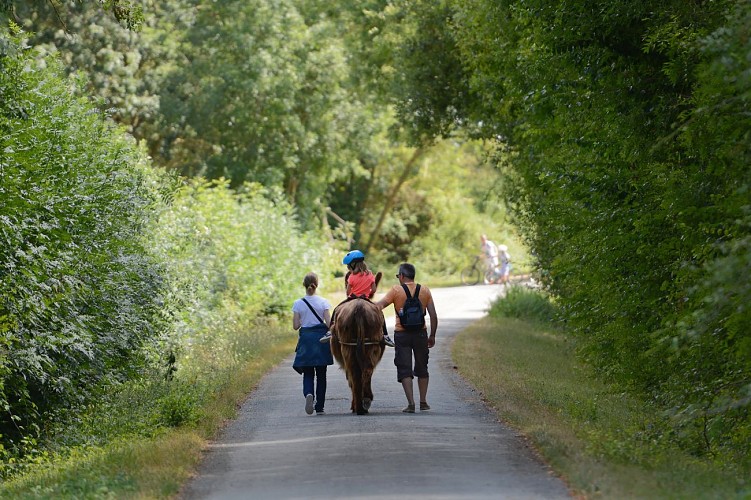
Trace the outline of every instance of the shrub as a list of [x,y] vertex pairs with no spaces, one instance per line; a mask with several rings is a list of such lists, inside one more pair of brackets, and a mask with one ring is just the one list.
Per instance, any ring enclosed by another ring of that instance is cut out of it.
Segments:
[[557,314],[555,305],[551,301],[549,296],[545,293],[537,290],[533,290],[526,287],[517,285],[508,288],[504,297],[497,299],[493,304],[490,311],[490,315],[496,317],[509,317],[535,321],[543,323],[552,323],[555,319]]
[[18,33],[0,36],[0,180],[0,408],[0,432],[9,448],[20,447],[24,436],[36,434],[46,412],[88,401],[104,383],[124,380],[138,371],[145,361],[142,348],[160,335],[164,322],[158,311],[162,304],[163,281],[160,267],[147,250],[143,238],[159,199],[152,187],[145,154],[86,100],[77,97],[77,84],[63,78],[55,60],[44,59],[45,68],[37,67]]
[[170,337],[180,367],[192,366],[195,370],[210,370],[212,366],[227,366],[245,351],[256,351],[257,344],[264,341],[263,336],[254,334],[266,318],[289,312],[293,300],[303,293],[302,280],[305,274],[311,271],[317,272],[322,281],[332,274],[333,265],[326,244],[315,235],[301,232],[292,207],[279,196],[257,185],[248,185],[239,193],[231,189],[227,180],[210,181],[195,179],[188,182],[177,191],[171,204],[160,215],[152,250],[159,260],[167,262],[171,286],[168,303],[170,313],[175,319]]

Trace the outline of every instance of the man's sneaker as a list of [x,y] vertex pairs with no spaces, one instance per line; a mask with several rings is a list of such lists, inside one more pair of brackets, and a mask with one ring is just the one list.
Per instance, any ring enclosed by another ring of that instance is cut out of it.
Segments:
[[327,331],[324,336],[319,339],[319,342],[324,343],[329,343],[331,339],[332,335],[330,331]]
[[431,409],[430,405],[426,402],[420,402],[420,404],[419,406],[421,411],[427,411]]
[[305,410],[308,415],[312,414],[314,410],[314,398],[313,394],[307,394],[306,397]]
[[384,334],[383,337],[384,342],[387,346],[394,347],[396,346],[388,334]]
[[325,411],[323,410],[316,410],[316,414],[319,415],[324,415],[325,413]]

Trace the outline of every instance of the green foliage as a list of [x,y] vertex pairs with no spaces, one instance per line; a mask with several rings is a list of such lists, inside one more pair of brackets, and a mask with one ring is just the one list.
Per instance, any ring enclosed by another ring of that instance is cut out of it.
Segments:
[[143,348],[160,336],[165,326],[159,311],[163,303],[162,267],[149,255],[144,238],[159,200],[142,151],[83,99],[77,98],[73,82],[63,80],[55,60],[46,60],[47,69],[35,68],[31,51],[23,48],[22,40],[1,35],[3,43],[16,47],[15,51],[0,57],[0,302],[0,407],[0,431],[11,446],[23,448],[23,438],[35,435],[48,412],[90,400],[102,385],[119,381],[138,372],[145,361]]
[[[174,189],[160,183],[161,189],[168,194],[170,203],[159,207],[147,232],[150,236],[149,256],[161,263],[167,288],[159,313],[165,322],[167,334],[142,355],[149,362],[138,374],[75,408],[48,412],[44,442],[32,442],[23,460],[27,463],[37,457],[41,463],[52,457],[64,458],[74,450],[94,450],[128,438],[152,438],[170,427],[194,426],[204,420],[212,399],[235,379],[237,371],[265,352],[291,338],[289,329],[281,326],[279,318],[288,318],[292,301],[303,293],[302,277],[311,270],[318,272],[324,282],[333,272],[334,263],[329,251],[314,235],[301,233],[292,209],[281,196],[255,185],[248,185],[239,193],[229,188],[227,181],[209,181],[196,179]],[[21,449],[8,452],[6,475],[19,470],[13,463]],[[68,376],[76,375],[71,367]]]
[[400,125],[411,140],[419,144],[425,136],[433,137],[448,136],[463,119],[469,90],[461,60],[451,28],[453,10],[449,1],[429,1],[421,0],[410,2],[381,2],[380,11],[371,6],[369,23],[361,23],[360,28],[368,30],[371,64],[377,64],[381,75],[384,98],[393,103],[400,117]]
[[211,9],[198,9],[196,20],[183,36],[188,59],[172,71],[162,94],[161,105],[166,127],[175,129],[174,139],[162,143],[162,162],[186,174],[229,179],[233,188],[247,181],[259,182],[268,187],[281,188],[289,200],[300,208],[301,222],[308,224],[320,215],[320,202],[325,201],[329,183],[361,171],[356,154],[368,144],[372,110],[347,89],[349,70],[346,51],[339,39],[340,26],[324,17],[305,20],[294,3],[272,0],[226,2]]
[[182,385],[172,389],[164,398],[159,401],[159,421],[165,425],[171,427],[177,427],[182,425],[195,424],[199,418],[198,410],[200,401],[197,395],[191,390],[190,386],[186,386]]
[[[422,276],[445,280],[458,272],[478,251],[480,234],[487,233],[513,247],[512,251],[520,257],[527,253],[508,223],[504,208],[498,199],[499,187],[498,176],[484,160],[487,152],[484,146],[467,141],[473,131],[467,122],[461,122],[468,99],[468,88],[452,31],[452,10],[447,2],[368,2],[344,2],[337,13],[350,27],[345,36],[347,48],[352,54],[353,77],[359,85],[367,85],[373,99],[386,109],[394,109],[395,118],[387,115],[389,132],[387,138],[377,137],[377,146],[368,150],[369,156],[361,156],[363,165],[371,175],[365,178],[349,178],[332,199],[333,210],[359,221],[353,238],[357,247],[369,247],[378,261],[390,265],[403,260],[411,260],[420,267]],[[465,126],[461,133],[449,136],[460,122]],[[404,148],[399,142],[413,143],[416,148]]]
[[527,288],[527,287],[517,285],[507,288],[505,295],[494,302],[491,307],[489,314],[494,317],[498,317],[515,318],[530,321],[534,321],[545,324],[551,324],[557,317],[558,312],[550,297],[544,292]]
[[[504,194],[514,221],[518,224],[567,322],[581,338],[581,353],[602,373],[626,386],[649,393],[675,415],[676,438],[698,453],[743,453],[732,432],[746,436],[751,422],[749,343],[748,290],[737,281],[747,270],[749,191],[749,60],[749,3],[730,0],[700,3],[672,1],[656,6],[635,0],[567,2],[473,0],[452,2],[451,32],[466,74],[444,74],[445,85],[413,79],[405,97],[442,88],[453,94],[466,77],[471,90],[470,102],[458,109],[466,115],[460,120],[426,100],[421,114],[442,113],[444,122],[474,123],[473,130],[503,143],[497,162],[505,177]],[[423,16],[430,19],[435,13],[428,7]],[[450,95],[431,102],[450,102]],[[435,46],[451,52],[451,44]]]
[[672,315],[667,327],[655,335],[670,362],[671,372],[665,384],[669,389],[664,397],[685,434],[700,436],[702,447],[719,454],[743,453],[740,439],[747,439],[751,430],[751,310],[751,289],[746,277],[751,269],[751,202],[749,196],[751,181],[748,163],[751,158],[748,135],[751,124],[748,113],[751,103],[751,83],[748,58],[751,11],[747,4],[741,3],[727,15],[727,23],[702,40],[701,49],[708,59],[699,67],[696,92],[692,96],[693,111],[679,129],[679,144],[694,155],[694,162],[702,172],[694,184],[706,194],[706,203],[695,208],[696,229],[707,242],[695,251],[695,256],[679,275],[687,284],[683,299],[688,306]]
[[142,376],[113,388],[96,400],[71,412],[60,414],[48,427],[43,446],[50,456],[60,458],[75,452],[105,446],[120,439],[131,437],[153,437],[163,432],[167,428],[195,424],[201,417],[203,408],[213,391],[222,384],[215,380],[206,380],[175,378],[167,380],[157,370],[151,370]]
[[143,9],[141,1],[127,0],[106,0],[67,2],[56,0],[45,1],[41,0],[26,0],[22,2],[14,0],[1,0],[0,5],[0,23],[5,24],[4,16],[10,16],[13,20],[22,22],[29,17],[54,15],[54,21],[57,28],[67,29],[71,12],[77,7],[82,7],[89,10],[100,11],[113,18],[125,28],[131,30],[139,30],[144,21]]
[[289,201],[296,204],[301,222],[309,227],[322,218],[322,209],[336,192],[328,187],[337,180],[367,175],[360,162],[369,154],[371,136],[379,134],[381,110],[351,86],[350,64],[341,34],[348,29],[333,16],[312,15],[306,3],[259,0],[255,2],[226,2],[204,9],[194,0],[143,1],[147,16],[140,32],[130,31],[104,12],[84,2],[71,5],[65,12],[68,29],[75,37],[60,30],[57,15],[49,5],[28,6],[19,13],[25,29],[37,33],[32,42],[49,52],[58,52],[72,75],[81,70],[88,76],[87,90],[99,98],[99,104],[139,140],[144,140],[155,163],[188,176],[230,179],[233,188],[238,188],[246,181],[259,182],[268,187],[282,188]]
[[[174,318],[170,348],[180,354],[178,361],[199,370],[209,370],[218,359],[228,361],[237,355],[235,332],[254,329],[260,318],[285,314],[294,300],[303,292],[302,279],[307,272],[316,271],[323,279],[331,274],[330,256],[319,236],[301,233],[292,208],[279,193],[273,193],[257,185],[248,185],[239,193],[230,189],[227,180],[209,181],[196,179],[187,183],[175,193],[171,203],[160,215],[151,250],[167,267],[171,290],[167,300],[168,309]],[[261,339],[256,337],[252,344],[242,347],[249,352],[256,350]],[[209,359],[193,359],[200,352]],[[194,349],[199,345],[210,346],[202,349]]]
[[[418,142],[419,123],[434,130],[447,131],[457,116],[466,88],[457,97],[441,90],[449,75],[462,70],[456,57],[423,57],[426,50],[446,55],[455,45],[444,17],[451,14],[445,2],[430,8],[429,16],[414,16],[428,8],[431,3],[340,2],[331,4],[259,0],[254,3],[228,2],[205,9],[192,0],[142,1],[146,15],[141,31],[135,33],[89,2],[70,3],[63,12],[68,34],[60,29],[60,19],[48,1],[17,6],[16,12],[42,53],[58,53],[70,75],[86,74],[86,94],[97,96],[97,105],[146,145],[154,163],[185,175],[229,179],[234,189],[249,181],[280,189],[295,207],[303,227],[312,228],[325,221],[324,231],[360,246],[371,243],[389,262],[409,255],[416,240],[440,229],[442,221],[434,217],[429,207],[407,191],[421,168],[408,168],[406,184],[397,183],[412,152],[401,143],[409,137]],[[435,83],[436,87],[403,99],[396,98],[416,79]],[[443,270],[457,266],[462,252],[454,251],[452,266],[433,252],[425,261]],[[439,113],[421,114],[429,102],[453,114],[447,121]],[[465,218],[476,219],[471,205]],[[375,223],[383,212],[384,224]],[[205,40],[221,40],[207,46]]]
[[340,8],[340,15],[351,23],[347,38],[347,45],[354,54],[355,77],[369,86],[375,98],[387,105],[393,106],[399,117],[398,137],[417,145],[423,144],[427,137],[448,136],[464,116],[464,108],[468,101],[469,88],[451,27],[453,11],[450,2],[444,1],[378,1],[344,2]]
[[179,44],[180,35],[194,19],[195,15],[188,1],[175,0],[167,2],[152,0],[141,2],[149,14],[138,33],[114,19],[112,15],[90,2],[69,3],[66,7],[64,21],[68,31],[60,30],[60,21],[50,2],[38,2],[16,10],[24,29],[30,33],[30,43],[39,49],[40,57],[49,53],[57,54],[67,74],[73,77],[79,73],[85,74],[85,94],[96,96],[96,103],[112,119],[124,126],[138,141],[145,141],[152,157],[159,155],[159,145],[171,131],[161,124],[159,107],[165,79],[175,65],[181,64],[183,57]]
[[[295,336],[290,333],[289,323],[280,324],[270,321],[252,330],[239,330],[235,332],[238,355],[228,356],[198,375],[185,376],[186,372],[181,370],[169,381],[160,373],[151,370],[139,380],[131,381],[109,392],[98,401],[76,413],[68,412],[49,429],[44,443],[48,452],[48,461],[31,467],[27,474],[7,479],[0,484],[0,498],[163,498],[176,495],[200,459],[200,452],[207,439],[212,439],[224,426],[226,420],[236,414],[237,407],[268,370],[289,354],[294,347]],[[239,353],[252,338],[259,338],[260,349],[252,352]]]
[[[398,195],[394,210],[387,215],[376,247],[380,259],[392,265],[404,261],[414,262],[422,276],[440,280],[456,275],[480,250],[480,235],[486,232],[495,242],[510,244],[512,254],[521,259],[525,252],[507,219],[505,209],[498,201],[500,178],[486,159],[488,153],[483,145],[477,142],[450,139],[437,142],[427,150],[421,159],[418,172],[404,183],[402,194]],[[375,214],[371,214],[366,222],[371,224]]]

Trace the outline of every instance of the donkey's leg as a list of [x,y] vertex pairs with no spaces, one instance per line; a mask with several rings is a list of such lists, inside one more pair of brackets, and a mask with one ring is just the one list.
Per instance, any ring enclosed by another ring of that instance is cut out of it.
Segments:
[[358,364],[355,369],[355,377],[353,391],[353,404],[357,414],[360,415],[367,414],[368,410],[363,406],[363,392],[364,388],[363,385],[364,373],[362,367]]
[[381,343],[376,345],[371,345],[368,354],[367,358],[370,364],[364,372],[363,402],[366,409],[369,409],[370,406],[374,397],[372,390],[372,377],[376,367],[382,359],[385,350],[385,346]]
[[353,414],[356,410],[355,403],[354,404],[355,385],[355,381],[354,383],[355,378],[352,373],[350,373],[348,368],[347,375],[347,379],[348,383],[351,393],[351,403],[350,407]]
[[356,412],[354,397],[355,391],[355,380],[358,378],[355,372],[355,368],[357,361],[354,355],[354,350],[348,346],[347,348],[342,350],[343,360],[342,366],[343,366],[348,384],[351,391],[351,404],[350,408],[352,413]]
[[363,407],[367,412],[371,405],[373,398],[373,394],[371,384],[373,372],[373,368],[368,368],[363,371]]

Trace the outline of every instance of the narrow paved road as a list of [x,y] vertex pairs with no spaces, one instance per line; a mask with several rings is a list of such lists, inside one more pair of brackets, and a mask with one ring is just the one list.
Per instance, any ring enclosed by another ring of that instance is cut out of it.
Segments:
[[307,415],[304,411],[301,376],[291,369],[292,356],[267,375],[242,408],[238,417],[209,448],[198,474],[184,489],[182,499],[324,499],[337,498],[378,499],[489,499],[568,498],[567,488],[535,456],[515,432],[502,425],[455,372],[450,357],[450,340],[472,321],[483,316],[491,300],[501,292],[499,285],[433,289],[439,321],[436,347],[431,350],[428,400],[432,411],[407,414],[400,412],[406,402],[393,365],[393,350],[389,347],[375,373],[373,384],[375,399],[368,416],[351,415],[349,390],[343,373],[336,365],[329,367],[326,415]]

